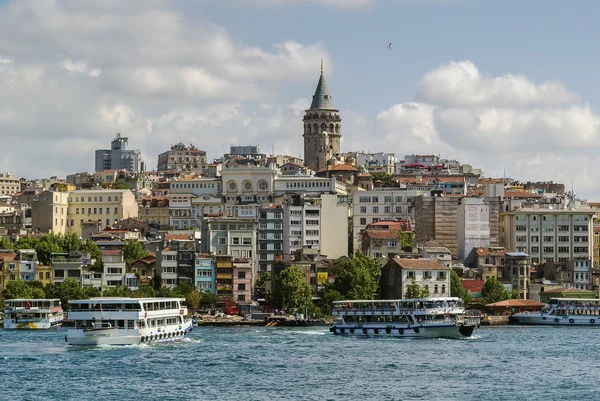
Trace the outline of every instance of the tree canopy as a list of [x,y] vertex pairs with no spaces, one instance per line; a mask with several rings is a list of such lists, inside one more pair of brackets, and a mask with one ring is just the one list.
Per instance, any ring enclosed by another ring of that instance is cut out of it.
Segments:
[[425,298],[430,296],[430,292],[429,292],[428,288],[419,286],[415,279],[412,279],[411,283],[406,286],[406,292],[404,296],[404,298],[409,298],[407,299],[416,298]]
[[365,255],[362,252],[358,251],[349,258],[338,261],[334,267],[332,272],[335,279],[334,283],[326,285],[336,291],[345,299],[365,300],[377,298],[380,292],[379,281],[381,273],[380,261],[375,258],[371,258]]
[[125,241],[123,248],[123,256],[126,263],[130,263],[136,260],[146,257],[150,255],[149,251],[146,250],[140,241],[132,239],[129,239]]
[[275,305],[287,310],[307,307],[312,304],[312,293],[311,289],[307,283],[304,272],[300,266],[290,266],[279,273],[277,278],[275,287],[273,289],[273,297]]
[[450,275],[450,292],[452,297],[459,297],[467,304],[471,302],[472,298],[468,290],[463,287],[461,280],[456,271],[451,270]]
[[503,301],[511,298],[511,293],[494,277],[490,277],[485,283],[482,289],[482,303],[487,304]]
[[378,181],[387,182],[392,181],[393,177],[393,175],[388,173],[380,172],[373,172],[375,173],[370,173],[373,181]]

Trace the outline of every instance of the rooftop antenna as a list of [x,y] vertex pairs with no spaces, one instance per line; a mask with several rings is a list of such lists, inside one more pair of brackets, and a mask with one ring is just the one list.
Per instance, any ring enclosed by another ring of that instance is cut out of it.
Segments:
[[323,59],[321,59],[321,65],[320,69],[322,75],[324,72]]
[[272,155],[270,156],[275,156],[274,151],[274,143],[272,143]]

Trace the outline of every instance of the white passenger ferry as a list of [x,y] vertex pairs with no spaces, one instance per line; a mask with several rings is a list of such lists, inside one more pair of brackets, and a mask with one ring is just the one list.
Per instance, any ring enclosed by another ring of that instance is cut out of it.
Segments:
[[183,303],[184,299],[176,298],[96,298],[69,301],[70,309],[67,317],[74,322],[75,326],[67,331],[65,339],[69,345],[132,345],[142,343],[149,343],[182,340],[192,329],[192,320],[187,318],[187,308]]
[[64,316],[60,300],[58,299],[10,299],[5,301],[4,318],[4,328],[9,329],[48,329],[60,326],[64,320]]
[[399,337],[422,338],[444,337],[448,338],[457,337],[469,337],[480,324],[479,316],[466,313],[461,299],[453,297],[445,297],[441,298],[426,298],[395,300],[362,300],[340,301],[334,302],[333,315],[341,317],[330,329],[331,333],[346,335],[390,336]]
[[577,325],[582,326],[596,326],[600,327],[600,299],[559,298],[551,298],[546,306],[539,312],[534,312],[514,313],[509,318],[509,322],[514,324],[533,325],[563,325],[572,326]]

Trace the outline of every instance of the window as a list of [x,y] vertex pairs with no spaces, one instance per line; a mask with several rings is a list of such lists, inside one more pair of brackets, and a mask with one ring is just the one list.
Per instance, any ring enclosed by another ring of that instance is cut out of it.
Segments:
[[360,197],[359,198],[359,203],[371,203],[371,197],[362,196]]
[[518,232],[522,232],[526,231],[526,226],[522,225],[517,225],[516,227],[516,231]]
[[407,273],[407,277],[410,278],[415,278],[415,272],[413,271],[408,271]]
[[402,213],[402,206],[395,206],[395,213]]
[[266,191],[268,188],[268,183],[265,181],[260,181],[259,184],[259,189],[262,191]]
[[539,236],[531,236],[531,242],[535,243],[539,242]]
[[360,218],[360,225],[364,225],[368,224],[366,222],[366,218]]
[[372,202],[375,203],[379,203],[379,199],[378,196],[373,196],[372,198]]
[[391,214],[391,206],[385,206],[384,209],[384,213],[389,214]]
[[252,245],[252,237],[243,237],[242,240],[242,244],[245,245]]
[[226,237],[218,237],[218,245],[226,245]]
[[395,240],[390,240],[392,241],[388,241],[388,247],[396,248],[395,247],[397,246],[398,242]]
[[446,286],[444,285],[442,285],[441,289],[442,287],[442,293],[445,293],[446,291]]
[[372,208],[372,212],[375,214],[379,213],[379,207],[377,206],[373,206]]
[[516,236],[516,241],[519,242],[525,242],[527,241],[527,237],[525,236]]
[[246,285],[245,283],[242,283],[238,284],[238,290],[241,291],[245,291],[246,289]]
[[437,293],[439,292],[439,288],[437,284],[435,285],[434,286],[434,293],[438,294]]
[[364,214],[368,212],[367,211],[366,206],[361,206],[360,209],[360,213]]

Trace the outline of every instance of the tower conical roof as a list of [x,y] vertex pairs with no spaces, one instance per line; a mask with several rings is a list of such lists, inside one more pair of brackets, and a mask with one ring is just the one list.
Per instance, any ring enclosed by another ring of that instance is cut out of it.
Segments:
[[330,96],[324,77],[323,70],[323,66],[321,63],[321,74],[318,83],[310,108],[310,110],[318,110],[325,109],[334,110],[331,95]]

